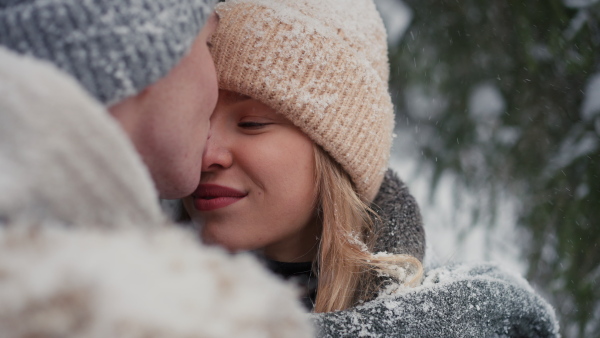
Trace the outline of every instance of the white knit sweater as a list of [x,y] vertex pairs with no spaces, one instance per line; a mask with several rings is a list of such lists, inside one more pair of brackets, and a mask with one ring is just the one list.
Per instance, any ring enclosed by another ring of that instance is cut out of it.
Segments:
[[200,245],[193,234],[169,224],[160,210],[156,193],[146,168],[118,124],[72,79],[49,64],[16,55],[0,47],[0,305],[0,338],[45,337],[79,337],[86,338],[127,337],[310,337],[312,331],[300,305],[295,301],[295,291],[269,275],[249,256],[232,257],[224,252]]

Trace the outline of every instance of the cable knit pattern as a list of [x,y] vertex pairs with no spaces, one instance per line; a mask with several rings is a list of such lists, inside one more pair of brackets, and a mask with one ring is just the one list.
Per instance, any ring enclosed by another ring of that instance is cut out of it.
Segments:
[[325,149],[349,173],[362,198],[368,201],[373,199],[382,181],[389,159],[394,121],[393,108],[388,90],[389,69],[385,28],[372,0],[305,0],[301,1],[291,0],[274,1],[260,0],[230,0],[217,6],[220,22],[212,41],[220,88],[241,93],[263,102],[288,118],[314,141]]
[[188,51],[211,12],[217,0],[32,0],[26,1],[0,0],[0,44],[15,51],[50,61],[75,77],[95,98],[108,105],[118,102],[125,98],[136,94],[168,73]]

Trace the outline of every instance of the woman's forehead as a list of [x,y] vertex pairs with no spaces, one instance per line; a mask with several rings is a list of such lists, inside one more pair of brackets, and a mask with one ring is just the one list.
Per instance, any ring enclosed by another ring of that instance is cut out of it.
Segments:
[[220,89],[219,92],[219,98],[222,99],[226,100],[228,102],[235,103],[249,100],[253,100],[252,99],[251,97],[237,92],[226,90]]

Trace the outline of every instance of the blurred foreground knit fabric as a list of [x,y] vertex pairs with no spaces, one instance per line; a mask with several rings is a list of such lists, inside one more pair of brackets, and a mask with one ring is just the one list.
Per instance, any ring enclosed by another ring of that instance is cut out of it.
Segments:
[[301,306],[295,299],[296,291],[267,274],[253,258],[243,255],[232,257],[223,251],[202,246],[193,234],[169,224],[161,212],[150,176],[130,142],[110,115],[69,76],[48,63],[21,56],[0,47],[0,203],[0,338],[59,337],[63,338],[224,337],[312,337],[312,329]]
[[296,292],[266,273],[251,256],[241,255],[233,258],[218,250],[199,247],[192,234],[178,228],[105,230],[60,227],[47,225],[35,226],[15,224],[0,230],[0,337],[22,338],[31,337],[76,337],[80,338],[133,337],[179,338],[202,337],[311,337],[311,330],[299,305],[294,300]]

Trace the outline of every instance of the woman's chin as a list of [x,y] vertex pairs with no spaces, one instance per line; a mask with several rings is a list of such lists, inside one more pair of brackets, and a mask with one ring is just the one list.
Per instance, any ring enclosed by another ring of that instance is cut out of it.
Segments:
[[222,234],[215,234],[204,228],[201,235],[202,241],[205,244],[212,246],[217,246],[223,248],[232,253],[236,253],[244,251],[249,251],[257,248],[251,246],[246,243],[236,241],[234,236]]

